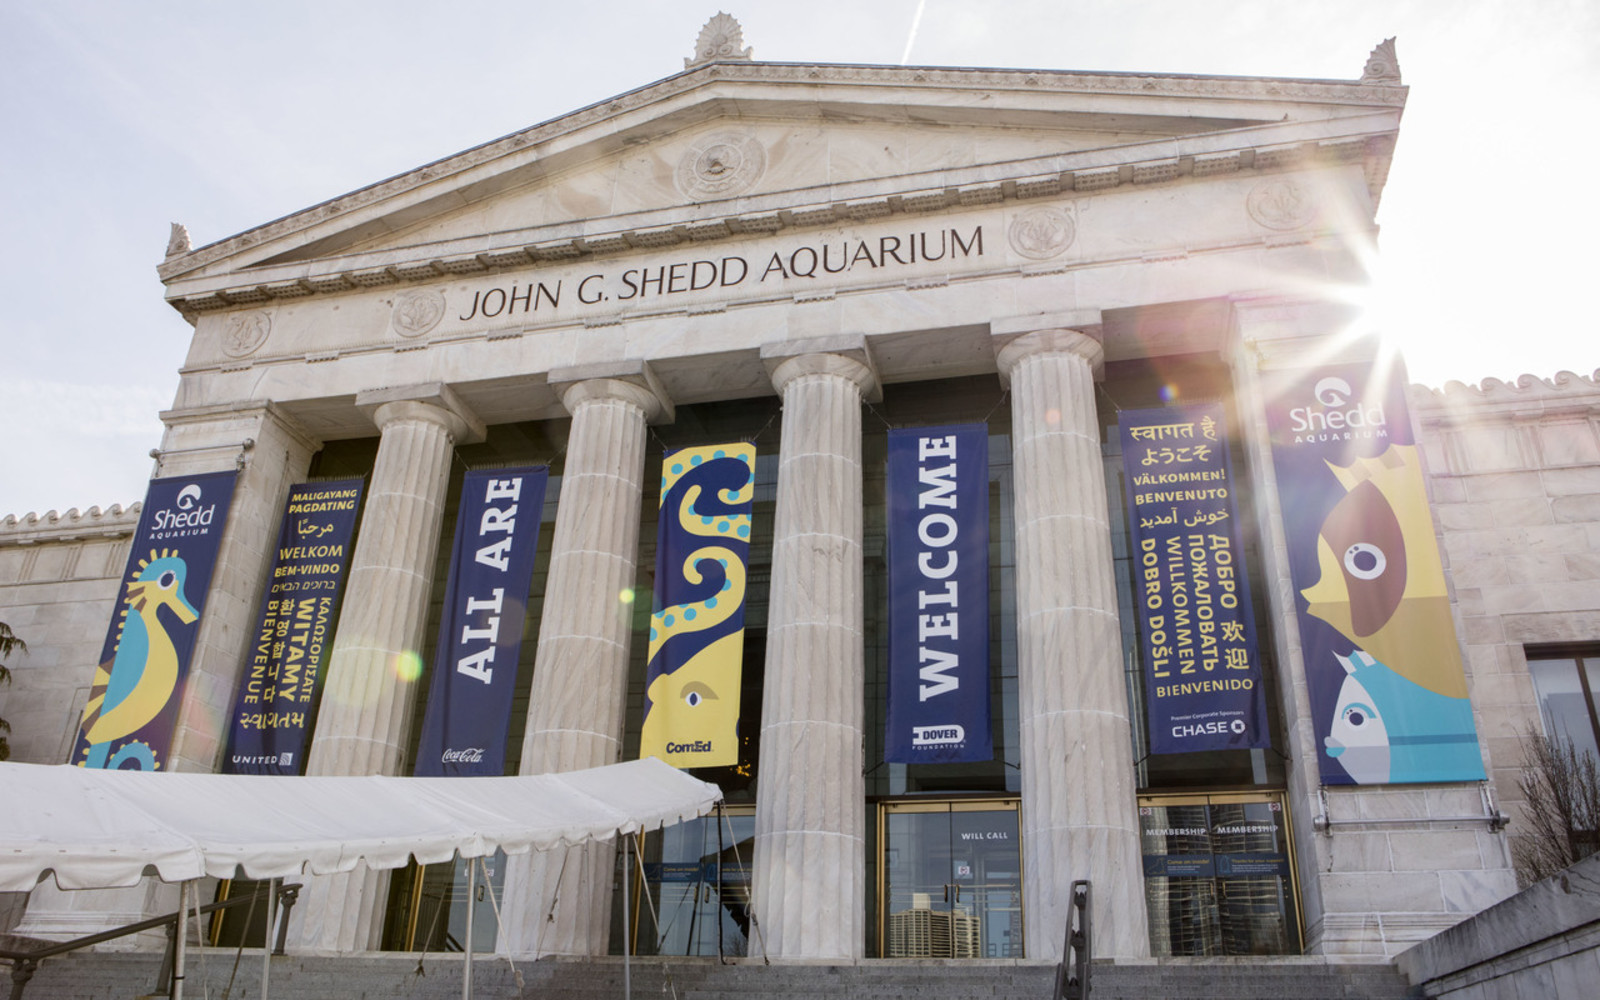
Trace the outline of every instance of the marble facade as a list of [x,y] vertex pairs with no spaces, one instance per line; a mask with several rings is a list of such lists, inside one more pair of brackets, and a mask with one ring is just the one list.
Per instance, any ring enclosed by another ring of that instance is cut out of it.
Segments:
[[[1202,356],[1229,371],[1242,424],[1239,462],[1253,474],[1266,606],[1274,621],[1285,768],[1307,950],[1334,955],[1391,954],[1512,893],[1507,834],[1474,817],[1515,806],[1516,727],[1538,719],[1521,654],[1527,644],[1600,641],[1600,385],[1581,377],[1414,394],[1491,784],[1322,789],[1317,774],[1259,388],[1262,373],[1327,347],[1351,322],[1339,289],[1360,282],[1407,91],[1381,46],[1361,79],[1333,81],[757,63],[735,48],[640,89],[214,244],[174,247],[160,267],[168,301],[195,326],[157,472],[243,471],[173,756],[177,768],[213,771],[282,498],[326,442],[377,439],[365,519],[311,754],[312,773],[401,773],[416,691],[385,664],[429,644],[425,620],[454,449],[502,425],[570,421],[521,762],[528,773],[608,764],[622,754],[631,631],[616,598],[633,585],[649,428],[694,405],[776,396],[783,405],[752,897],[772,959],[861,959],[868,943],[862,627],[862,412],[887,387],[976,375],[1008,388],[1015,464],[1021,800],[1028,958],[1059,957],[1070,881],[1094,880],[1098,954],[1134,958],[1149,954],[1130,735],[1112,548],[1098,411],[1108,364]],[[134,522],[126,510],[0,523],[0,614],[34,649],[0,699],[18,760],[65,760]],[[504,948],[514,953],[604,954],[612,904],[610,847],[512,865]],[[384,905],[376,875],[317,880],[298,909],[294,941],[306,952],[375,949]],[[86,926],[41,895],[22,920],[31,934]]]

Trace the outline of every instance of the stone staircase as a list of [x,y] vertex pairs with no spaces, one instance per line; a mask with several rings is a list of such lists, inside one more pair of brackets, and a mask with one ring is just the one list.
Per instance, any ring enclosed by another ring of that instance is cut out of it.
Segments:
[[[1008,1000],[1051,1000],[1056,967],[1022,962],[867,961],[857,965],[719,965],[710,960],[636,958],[631,969],[633,1000]],[[1411,990],[1391,964],[1331,964],[1319,958],[1205,959],[1095,964],[1091,977],[1091,1000],[1399,1000],[1424,995]],[[419,975],[416,956],[383,955],[339,958],[283,957],[273,959],[269,996],[283,1000],[452,1000],[461,996],[461,956],[428,956]],[[518,962],[522,985],[506,962],[481,955],[474,964],[474,996],[482,1000],[621,1000],[624,968],[621,958]],[[45,962],[27,986],[22,1000],[136,1000],[154,991],[160,956],[144,954],[78,954]],[[190,955],[185,996],[191,1000],[257,1000],[260,996],[260,953],[245,952],[236,967],[234,951],[209,949]]]

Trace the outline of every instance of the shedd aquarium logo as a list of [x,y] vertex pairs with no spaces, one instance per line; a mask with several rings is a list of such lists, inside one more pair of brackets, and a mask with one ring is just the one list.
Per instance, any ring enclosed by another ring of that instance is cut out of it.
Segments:
[[205,504],[201,487],[195,483],[189,483],[181,488],[171,507],[161,509],[155,512],[152,518],[151,540],[165,540],[209,534],[210,526],[215,520],[217,503]]
[[1313,390],[1316,405],[1293,408],[1289,411],[1290,425],[1294,443],[1309,443],[1380,438],[1388,438],[1385,415],[1381,405],[1365,405],[1365,400],[1356,400],[1352,406],[1353,390],[1347,381],[1334,375],[1317,380]]

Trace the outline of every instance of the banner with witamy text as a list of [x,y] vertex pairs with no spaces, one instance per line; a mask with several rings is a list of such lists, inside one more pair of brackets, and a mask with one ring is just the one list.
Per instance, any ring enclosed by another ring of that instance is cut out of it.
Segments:
[[512,706],[517,687],[519,655],[549,472],[543,466],[468,472],[463,483],[446,592],[415,771],[417,776],[495,776],[503,773]]
[[120,588],[118,600],[94,675],[70,762],[91,768],[153,770],[165,769],[186,678],[230,506],[236,471],[151,480]]
[[1485,776],[1421,464],[1406,404],[1404,370],[1397,364],[1331,366],[1266,374],[1267,415],[1306,675],[1316,732],[1321,778],[1325,784],[1368,784],[1483,780]]
[[739,760],[739,729],[746,587],[754,494],[755,447],[751,442],[684,448],[664,456],[657,540],[656,577],[648,647],[645,714],[642,725],[640,757],[654,756],[681,768],[735,765]]
[[985,761],[993,759],[989,656],[989,519],[988,430],[983,424],[890,430],[888,438],[887,533],[889,600],[889,681],[884,760],[899,763],[939,763]]
[[232,774],[298,775],[303,772],[306,747],[353,548],[352,543],[360,510],[363,481],[357,478],[294,485],[287,499],[262,604],[236,700],[221,771]]
[[1234,495],[1234,478],[1222,405],[1206,404],[1120,412],[1119,420],[1142,652],[1150,753],[1161,754],[1270,746],[1261,666]]

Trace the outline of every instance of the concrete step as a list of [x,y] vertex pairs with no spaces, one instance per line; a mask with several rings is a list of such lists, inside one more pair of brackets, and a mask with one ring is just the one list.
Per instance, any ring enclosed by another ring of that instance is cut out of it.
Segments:
[[[1050,964],[1004,961],[942,962],[866,961],[856,965],[790,964],[768,966],[756,961],[720,966],[715,960],[636,958],[629,969],[635,1000],[1051,1000],[1057,970]],[[1416,996],[1391,964],[1339,964],[1312,958],[1274,959],[1184,959],[1094,964],[1089,1000],[1402,1000]],[[463,964],[460,955],[430,955],[419,962],[414,954],[328,958],[288,956],[273,959],[269,993],[278,1000],[384,1000],[395,997],[449,1000],[461,996]],[[617,1000],[625,995],[622,959],[518,961],[515,971],[502,959],[479,955],[474,964],[474,996],[481,1000]],[[24,990],[24,1000],[134,1000],[154,992],[160,961],[158,954],[88,954],[70,955],[44,963]],[[230,949],[190,951],[186,996],[254,1000],[260,997],[261,957],[258,951],[237,955]]]

